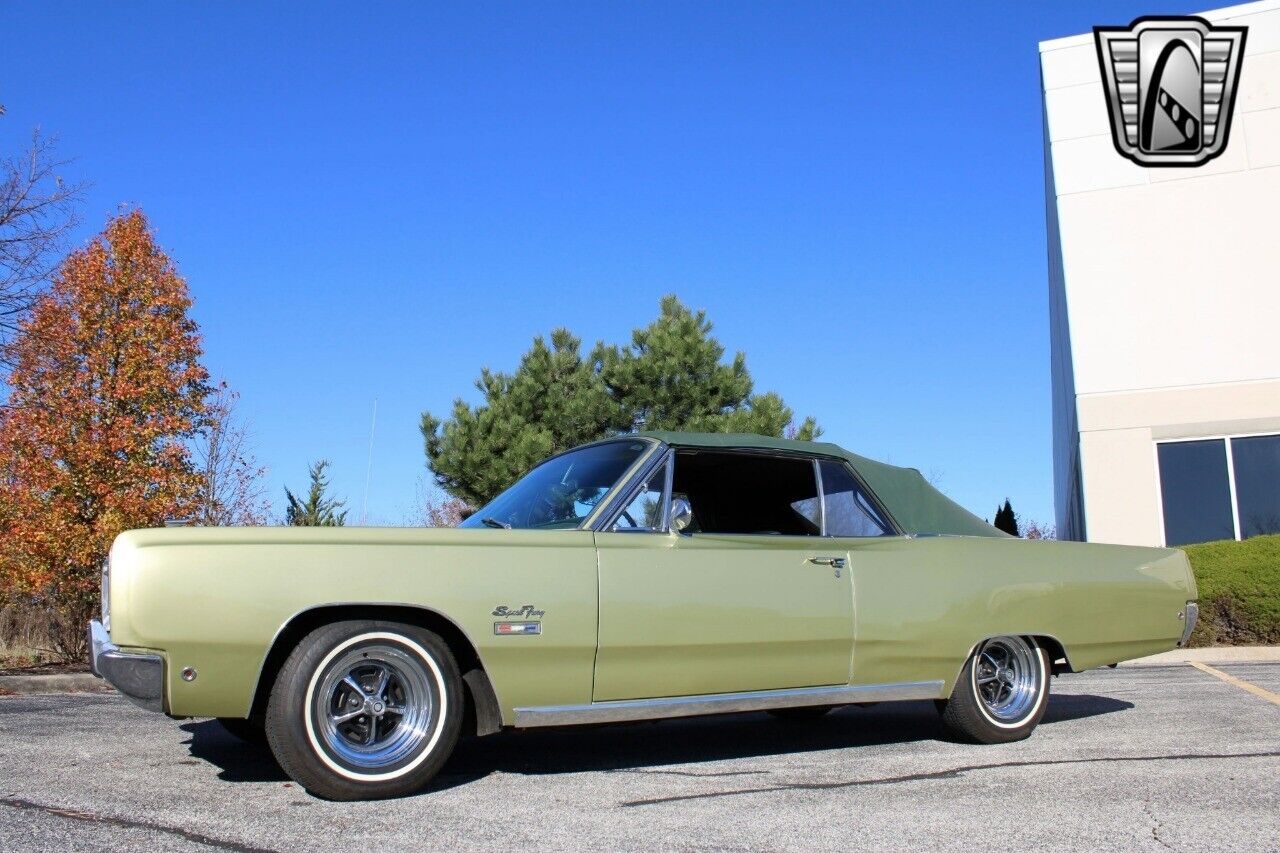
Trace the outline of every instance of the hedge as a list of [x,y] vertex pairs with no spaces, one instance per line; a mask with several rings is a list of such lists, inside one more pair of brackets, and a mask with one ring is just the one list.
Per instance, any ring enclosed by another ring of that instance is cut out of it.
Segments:
[[1243,541],[1223,541],[1184,546],[1195,575],[1199,592],[1200,620],[1191,640],[1191,646],[1273,644],[1280,643],[1280,535],[1257,536]]

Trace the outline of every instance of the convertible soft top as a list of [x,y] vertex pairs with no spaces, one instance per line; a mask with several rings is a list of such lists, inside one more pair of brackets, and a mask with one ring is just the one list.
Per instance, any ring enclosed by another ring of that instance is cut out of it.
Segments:
[[677,447],[700,447],[722,449],[757,449],[789,451],[844,459],[850,464],[907,533],[1000,537],[1007,536],[947,497],[931,485],[917,469],[894,466],[857,455],[831,443],[790,440],[743,433],[708,433],[648,431],[639,433]]

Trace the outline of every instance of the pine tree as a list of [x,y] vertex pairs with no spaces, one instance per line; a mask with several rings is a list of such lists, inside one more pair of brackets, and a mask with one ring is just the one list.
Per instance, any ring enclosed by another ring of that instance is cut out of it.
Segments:
[[325,472],[330,463],[326,460],[321,460],[309,466],[310,487],[305,501],[301,501],[286,487],[286,494],[288,505],[286,509],[286,523],[292,526],[344,526],[348,510],[342,509],[345,502],[327,497],[329,485]]
[[[711,335],[712,325],[703,311],[693,312],[673,295],[662,298],[659,317],[646,328],[634,330],[629,347],[598,347],[593,357],[609,395],[645,429],[754,433],[781,437],[792,420],[792,412],[775,393],[755,395],[744,352],[737,352],[729,365],[722,362],[726,348]],[[818,431],[815,420],[809,418],[795,430],[800,440],[812,440]]]
[[607,394],[591,362],[582,357],[580,340],[564,328],[553,331],[550,345],[539,335],[512,375],[483,369],[476,385],[485,399],[473,409],[460,399],[454,402],[452,417],[444,423],[427,412],[422,415],[421,426],[427,455],[439,486],[472,506],[482,506],[541,459],[566,449],[630,427],[631,417]]
[[582,355],[580,339],[563,328],[552,332],[550,346],[539,336],[511,375],[483,369],[476,386],[485,399],[474,408],[457,399],[447,421],[424,412],[421,423],[427,458],[438,485],[473,506],[482,506],[542,458],[583,443],[636,428],[754,433],[812,439],[820,432],[812,417],[793,427],[793,413],[776,393],[755,394],[743,352],[724,364],[725,349],[711,334],[712,326],[702,311],[692,312],[673,295],[663,298],[659,317],[647,327],[635,330],[627,346],[596,345],[586,359]]
[[994,527],[1013,536],[1019,536],[1017,521],[1016,516],[1010,502],[1007,498],[1002,507],[998,507],[993,524]]

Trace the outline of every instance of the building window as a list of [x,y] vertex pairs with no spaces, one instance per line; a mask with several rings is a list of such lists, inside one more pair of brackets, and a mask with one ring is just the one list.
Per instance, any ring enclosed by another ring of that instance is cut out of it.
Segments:
[[1217,540],[1242,538],[1269,533],[1280,533],[1280,435],[1233,437],[1158,443],[1157,452],[1166,544],[1172,546]]
[[1235,488],[1237,499],[1240,535],[1245,538],[1256,535],[1280,533],[1280,435],[1231,438]]
[[1225,446],[1224,439],[1159,444],[1158,450],[1166,545],[1175,545],[1235,538]]

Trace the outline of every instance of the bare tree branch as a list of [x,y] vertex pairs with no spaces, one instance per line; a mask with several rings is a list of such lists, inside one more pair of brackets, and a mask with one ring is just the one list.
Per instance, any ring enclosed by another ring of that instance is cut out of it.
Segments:
[[206,400],[207,422],[198,434],[192,448],[192,461],[203,480],[198,510],[192,521],[201,526],[264,525],[270,512],[262,482],[267,469],[258,465],[250,447],[248,428],[238,417],[235,406],[240,396],[223,381],[212,392]]
[[71,162],[56,158],[56,137],[43,137],[38,128],[32,134],[30,146],[21,154],[0,160],[0,340],[6,339],[16,330],[18,322],[45,284],[61,259],[69,234],[79,223],[78,210],[88,183],[66,183],[59,173]]
[[439,490],[428,486],[424,478],[420,476],[415,485],[415,495],[413,503],[405,517],[405,526],[422,527],[455,527],[472,514],[473,510],[465,502]]

